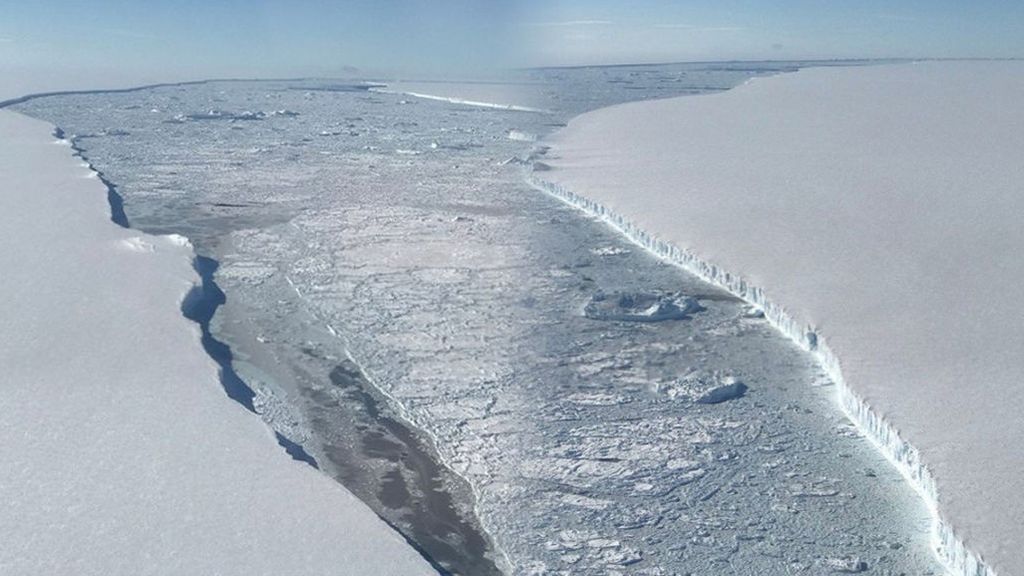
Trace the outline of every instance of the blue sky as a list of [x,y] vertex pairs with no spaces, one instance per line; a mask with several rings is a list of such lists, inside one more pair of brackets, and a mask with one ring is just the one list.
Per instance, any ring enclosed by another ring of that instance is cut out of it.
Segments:
[[195,72],[200,75],[246,76],[250,75],[281,76],[342,73],[349,66],[376,71],[418,71],[471,70],[508,62],[510,3],[475,0],[199,0],[89,0],[0,0],[0,64],[23,66],[68,66],[107,67],[112,63],[124,68]]
[[0,0],[0,67],[115,68],[181,75],[276,76],[344,74],[351,67],[379,74],[469,74],[494,66],[611,63],[682,60],[877,57],[1024,57],[1024,1],[898,1],[726,0],[722,1],[592,0],[291,0],[152,0],[140,1]]
[[634,0],[629,2],[605,0],[562,0],[546,2],[536,1],[538,17],[527,24],[533,61],[565,64],[652,61],[735,59],[901,57],[1024,57],[1024,1],[879,0],[789,0],[775,1],[751,0],[687,1]]

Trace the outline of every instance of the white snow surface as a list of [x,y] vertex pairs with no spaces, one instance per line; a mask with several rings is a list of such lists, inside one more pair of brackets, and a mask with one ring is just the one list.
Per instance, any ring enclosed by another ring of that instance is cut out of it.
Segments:
[[900,467],[936,509],[935,537],[940,556],[956,574],[1024,574],[1024,396],[1024,257],[1024,61],[1002,62],[938,62],[847,68],[817,68],[753,81],[728,92],[622,105],[587,113],[549,139],[552,171],[534,175],[541,187],[609,220],[637,241],[760,305],[776,325],[809,348],[817,337],[817,353],[838,381],[839,397],[850,415]]
[[52,126],[0,109],[0,341],[0,490],[5,504],[0,519],[0,574],[220,574],[224,575],[427,574],[433,571],[408,544],[343,487],[285,454],[261,420],[227,398],[218,381],[216,366],[199,345],[199,328],[181,316],[180,301],[198,279],[191,268],[192,250],[180,237],[150,237],[111,224],[104,185],[71,155],[70,147],[50,136]]

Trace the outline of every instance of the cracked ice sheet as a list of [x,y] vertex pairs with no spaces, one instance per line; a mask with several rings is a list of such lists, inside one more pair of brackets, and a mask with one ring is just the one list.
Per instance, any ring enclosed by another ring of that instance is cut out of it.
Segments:
[[1024,242],[1021,154],[1024,150],[1024,62],[939,62],[842,69],[811,69],[752,82],[725,94],[615,106],[580,116],[553,138],[548,180],[601,204],[650,233],[728,271],[741,274],[799,322],[815,325],[841,363],[846,383],[916,446],[937,480],[940,511],[967,544],[1001,574],[1015,573],[1024,563],[1022,539],[1024,408],[1020,376],[1024,369],[1023,263],[1019,251]]
[[198,329],[182,316],[178,304],[195,281],[191,247],[180,239],[144,235],[111,224],[104,186],[50,136],[51,125],[0,110],[0,243],[0,319],[0,429],[6,441],[0,444],[0,487],[6,504],[0,519],[0,572],[7,574],[324,574],[340,572],[426,574],[434,572],[410,546],[346,490],[283,453],[261,421],[226,397],[217,380],[216,367],[200,347]]

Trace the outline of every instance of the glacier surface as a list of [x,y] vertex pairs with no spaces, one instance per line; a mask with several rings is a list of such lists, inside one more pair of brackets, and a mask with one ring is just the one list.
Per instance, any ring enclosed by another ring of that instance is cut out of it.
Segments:
[[1024,564],[1021,541],[1024,397],[1019,393],[1024,330],[1020,306],[1024,261],[1018,255],[1024,240],[1021,154],[1024,149],[1024,64],[1017,62],[931,62],[857,68],[809,69],[788,75],[758,79],[724,94],[623,105],[584,114],[546,142],[552,147],[544,160],[553,170],[536,175],[538,186],[612,223],[636,242],[759,306],[779,329],[816,355],[837,383],[842,406],[920,492],[934,512],[933,546],[953,573],[973,576],[1017,573]]

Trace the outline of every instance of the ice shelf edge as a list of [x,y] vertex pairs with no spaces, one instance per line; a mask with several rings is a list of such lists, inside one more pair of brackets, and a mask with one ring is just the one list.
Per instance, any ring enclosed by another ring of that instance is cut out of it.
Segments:
[[406,91],[390,89],[385,87],[371,87],[367,91],[381,94],[402,95],[421,99],[444,102],[452,104],[462,105],[517,112],[526,112],[542,114],[550,114],[553,113],[549,110],[519,105],[495,103],[461,98],[450,96],[435,95],[412,91]]
[[605,222],[629,240],[658,257],[681,268],[761,309],[769,323],[804,350],[811,353],[837,386],[836,400],[847,417],[904,477],[924,501],[932,518],[931,538],[935,555],[952,576],[998,576],[994,569],[986,564],[980,556],[969,550],[950,524],[942,516],[938,507],[938,493],[935,480],[922,460],[918,449],[902,438],[896,428],[878,414],[845,383],[839,360],[813,326],[803,326],[791,317],[786,309],[770,300],[762,289],[749,283],[742,276],[729,272],[647,232],[626,218],[612,211],[602,204],[578,194],[561,185],[542,179],[534,173],[527,176],[527,181],[531,186]]

